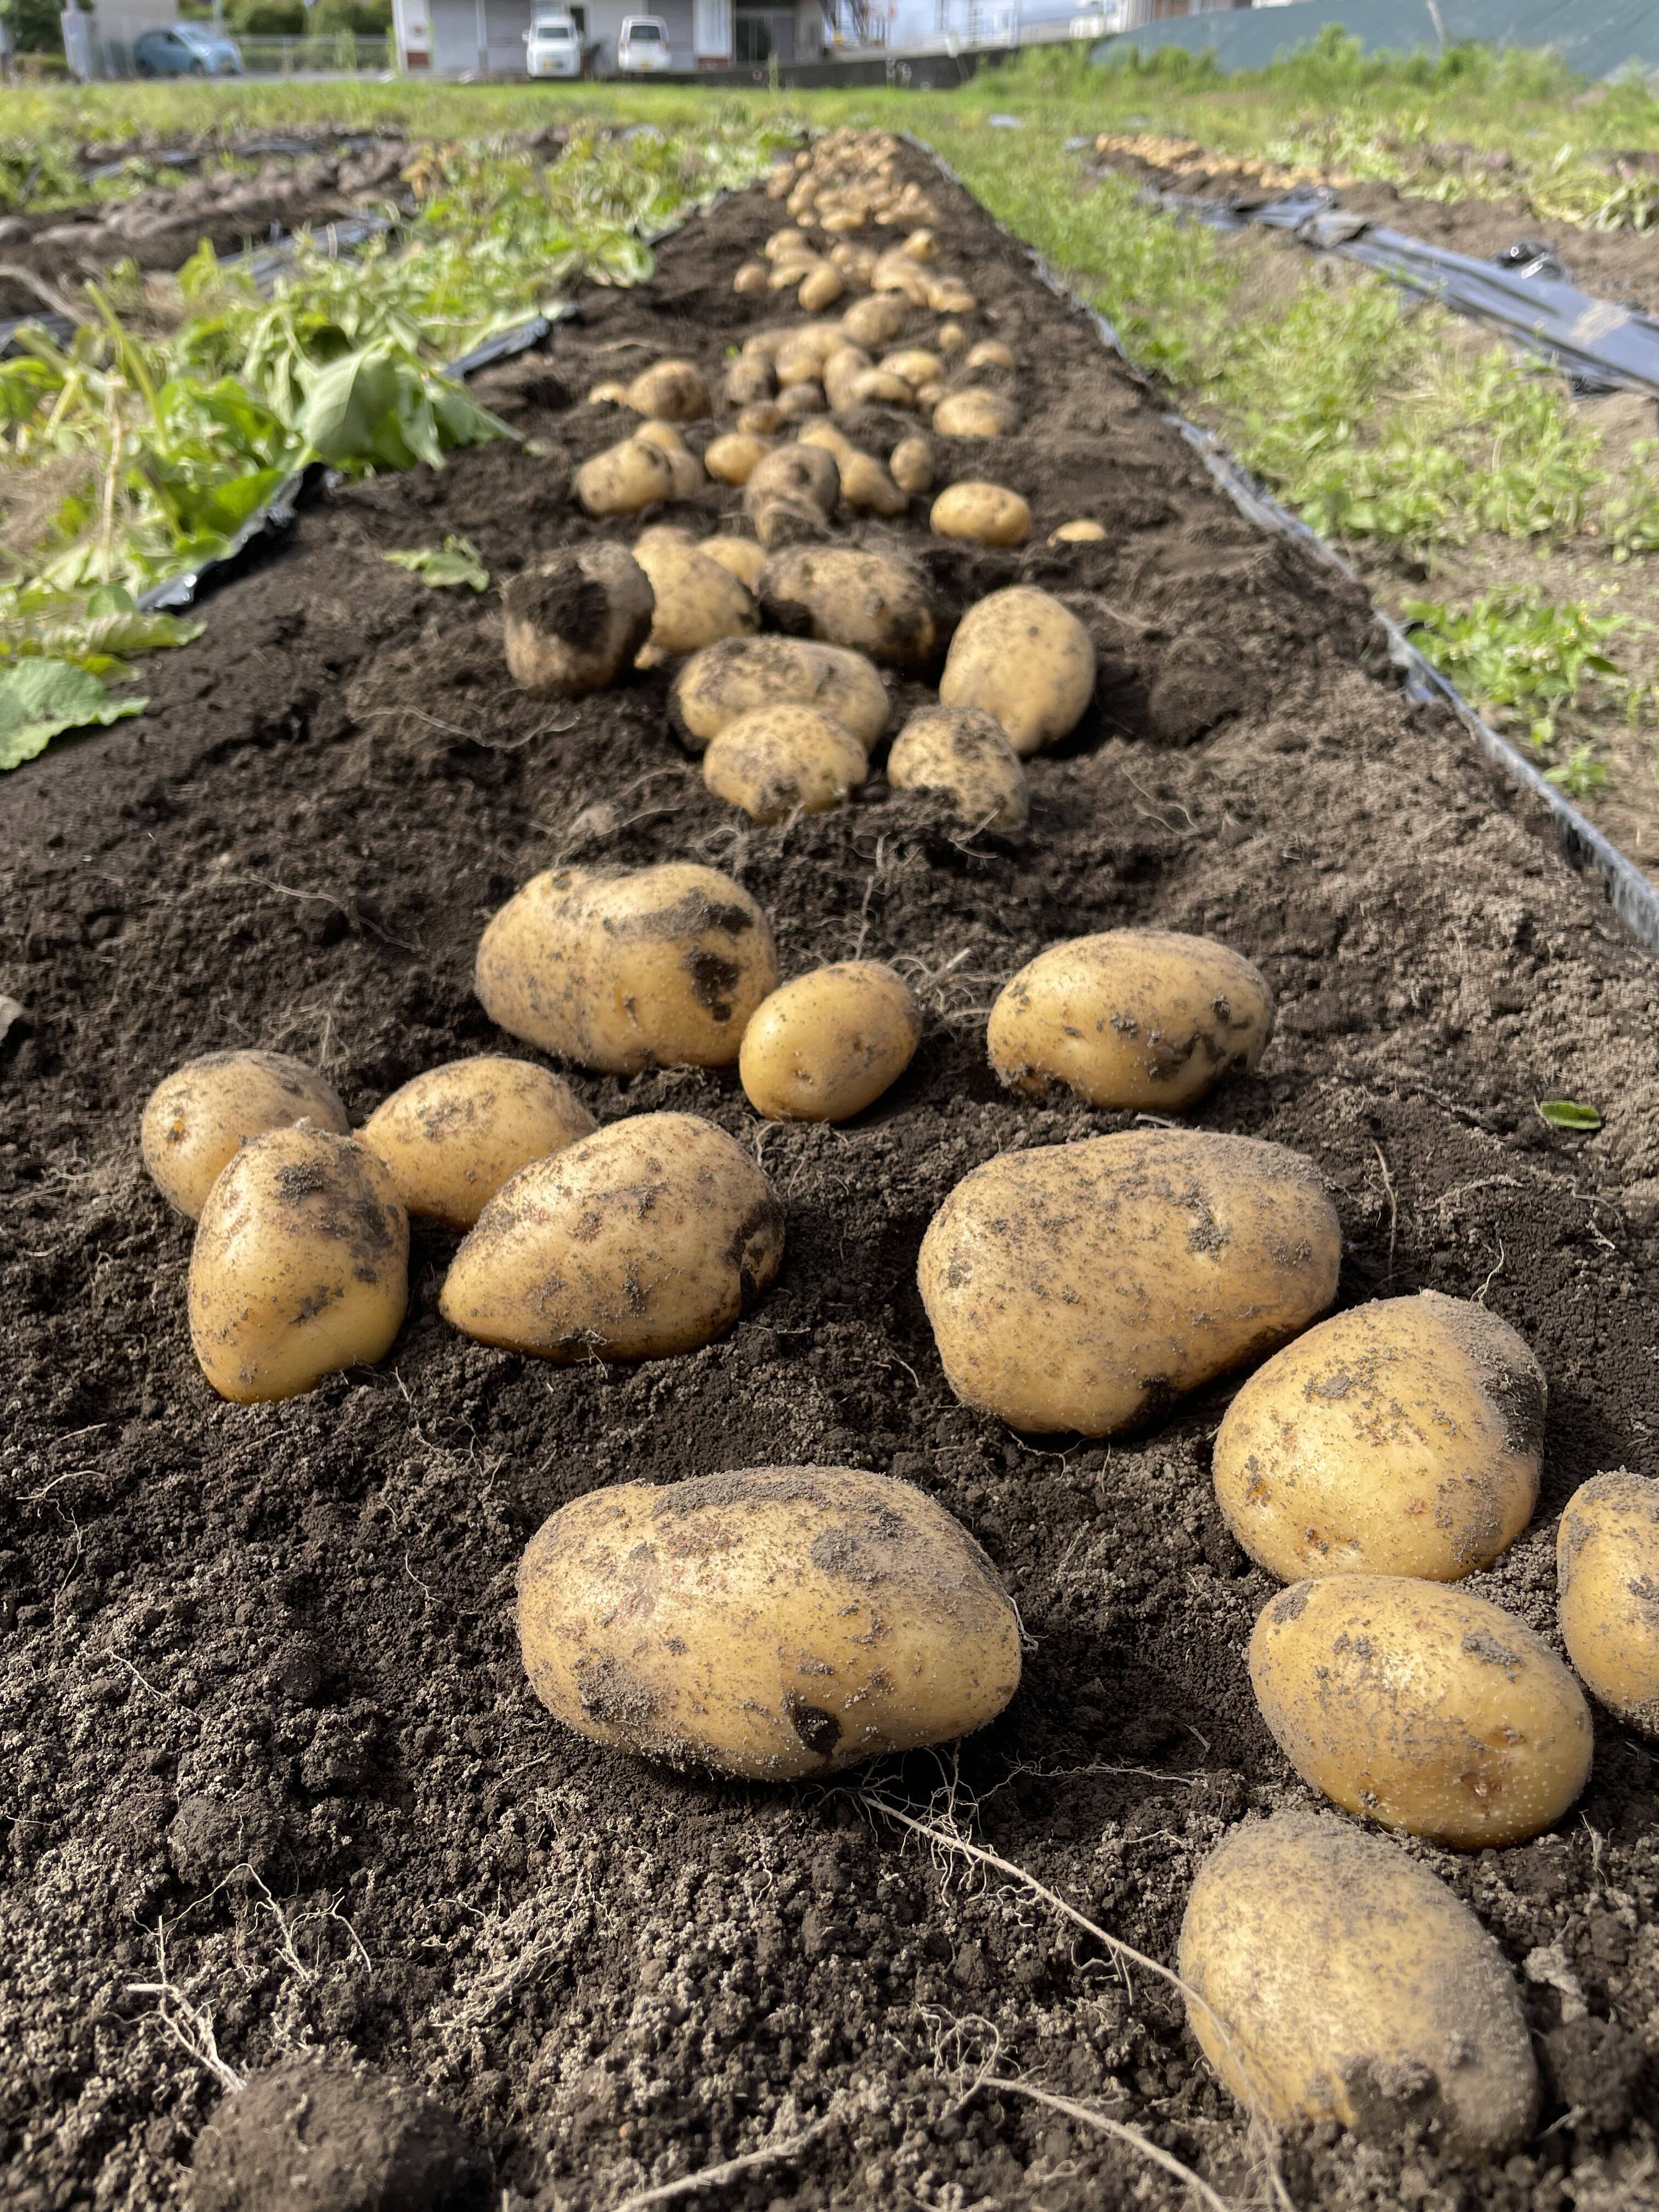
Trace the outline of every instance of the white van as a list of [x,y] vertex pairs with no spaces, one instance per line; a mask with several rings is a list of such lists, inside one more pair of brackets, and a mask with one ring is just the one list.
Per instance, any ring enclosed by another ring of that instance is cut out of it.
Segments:
[[580,75],[582,62],[581,37],[570,16],[540,13],[525,35],[526,75],[532,78],[574,78]]
[[662,18],[647,15],[629,15],[623,20],[617,43],[617,64],[620,75],[639,75],[671,70],[674,65],[665,21]]

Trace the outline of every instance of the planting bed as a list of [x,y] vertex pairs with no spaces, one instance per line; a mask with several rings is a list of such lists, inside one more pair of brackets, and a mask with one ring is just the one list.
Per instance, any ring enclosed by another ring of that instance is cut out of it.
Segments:
[[[1304,1151],[1328,1178],[1347,1236],[1342,1302],[1424,1286],[1485,1299],[1529,1339],[1551,1382],[1544,1495],[1534,1530],[1473,1585],[1554,1637],[1554,1521],[1574,1486],[1606,1468],[1651,1473],[1659,1258],[1659,978],[1451,724],[1409,711],[1377,652],[1363,594],[1236,515],[1157,410],[960,192],[933,182],[941,244],[1019,360],[1020,435],[942,453],[1030,500],[1032,550],[971,554],[929,544],[924,509],[861,534],[915,550],[958,602],[1018,575],[1062,593],[1093,631],[1103,675],[1077,735],[1032,764],[1030,831],[969,839],[930,801],[876,785],[844,811],[761,830],[713,798],[666,730],[661,674],[567,707],[510,687],[495,597],[431,592],[378,555],[464,532],[497,578],[595,530],[567,501],[568,467],[617,435],[615,412],[577,403],[592,381],[673,351],[714,371],[757,311],[729,282],[779,216],[755,192],[687,227],[639,290],[587,295],[585,322],[477,386],[537,443],[346,490],[303,515],[288,550],[214,597],[198,642],[143,665],[149,712],[9,778],[0,984],[22,1007],[1,1043],[0,1258],[9,1329],[0,1666],[9,1852],[0,1949],[0,2194],[17,2208],[173,2204],[222,2085],[204,2050],[246,2076],[303,2045],[361,2057],[441,2097],[487,2153],[509,2202],[587,2209],[830,2118],[799,2156],[744,2172],[712,2203],[1060,2208],[1186,2198],[1130,2149],[1010,2092],[971,2091],[980,2063],[1133,2123],[1243,2200],[1259,2187],[1243,2126],[1156,1982],[1124,1979],[1039,1899],[883,1823],[857,1774],[810,1790],[721,1784],[655,1771],[565,1735],[532,1697],[512,1630],[513,1577],[525,1540],[553,1508],[603,1483],[773,1462],[860,1463],[920,1484],[983,1541],[1017,1597],[1031,1645],[1017,1700],[958,1756],[913,1755],[881,1778],[888,1798],[976,1837],[1134,1943],[1168,1960],[1194,1868],[1249,1814],[1304,1797],[1257,1717],[1242,1651],[1272,1583],[1238,1551],[1213,1504],[1208,1457],[1225,1389],[1111,1447],[1014,1437],[948,1393],[914,1283],[921,1231],[959,1177],[1000,1151],[1127,1125],[1002,1094],[986,1066],[983,1018],[1000,982],[1054,939],[1135,922],[1214,933],[1263,967],[1280,997],[1279,1032],[1260,1074],[1220,1091],[1195,1118]],[[471,951],[489,913],[538,868],[688,857],[730,869],[775,918],[785,973],[855,953],[896,961],[918,987],[933,1026],[907,1076],[856,1123],[760,1126],[728,1072],[574,1080],[598,1115],[689,1107],[755,1145],[788,1213],[782,1276],[729,1339],[688,1358],[642,1366],[548,1367],[459,1337],[434,1305],[452,1240],[416,1224],[410,1320],[385,1365],[253,1411],[214,1399],[191,1357],[183,1298],[190,1236],[142,1172],[137,1120],[150,1085],[191,1054],[252,1043],[313,1057],[359,1115],[424,1066],[501,1043],[471,994]],[[1457,2172],[1413,2133],[1365,2148],[1326,2128],[1285,2144],[1285,2177],[1298,2206],[1613,2207],[1653,2190],[1659,1974],[1652,1755],[1604,1720],[1589,1790],[1562,1832],[1472,1859],[1407,1844],[1474,1905],[1522,1978],[1550,2086],[1539,2136],[1501,2167]],[[1600,1104],[1594,1139],[1547,1128],[1539,1097]],[[1105,542],[1040,550],[1076,514],[1103,522]],[[714,487],[671,520],[739,505]]]

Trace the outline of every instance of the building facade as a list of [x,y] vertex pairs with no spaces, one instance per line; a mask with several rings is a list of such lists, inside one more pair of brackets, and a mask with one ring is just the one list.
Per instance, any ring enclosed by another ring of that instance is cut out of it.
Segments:
[[[561,10],[573,18],[583,44],[585,74],[600,77],[616,74],[617,40],[623,21],[629,15],[654,15],[664,21],[676,71],[816,58],[825,48],[823,0],[573,0]],[[552,9],[557,0],[393,0],[394,29],[400,67],[410,73],[451,77],[523,74],[526,36],[537,8]]]

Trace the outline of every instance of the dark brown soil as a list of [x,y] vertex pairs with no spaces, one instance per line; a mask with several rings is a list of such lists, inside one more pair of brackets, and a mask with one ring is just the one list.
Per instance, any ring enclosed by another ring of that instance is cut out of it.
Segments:
[[[854,1462],[915,1481],[966,1522],[1013,1588],[1034,1644],[1013,1707],[957,1753],[908,1758],[883,1778],[896,1802],[948,1815],[1129,1940],[1167,1960],[1195,1865],[1253,1811],[1305,1800],[1255,1714],[1241,1655],[1270,1586],[1221,1525],[1207,1468],[1223,1389],[1127,1443],[1026,1442],[953,1402],[913,1284],[925,1223],[959,1177],[997,1152],[1122,1125],[1005,1096],[986,1068],[982,1018],[998,983],[1048,941],[1123,922],[1216,932],[1263,965],[1281,998],[1267,1063],[1196,1118],[1304,1149],[1328,1177],[1347,1233],[1344,1300],[1426,1286],[1486,1301],[1526,1333],[1551,1381],[1546,1490],[1536,1526],[1477,1587],[1553,1634],[1553,1530],[1573,1486],[1603,1468],[1654,1472],[1659,1167],[1656,972],[1450,726],[1413,716],[1374,653],[1361,594],[1242,522],[1148,402],[960,194],[939,189],[942,236],[1019,358],[1025,434],[949,456],[1030,496],[1038,533],[1080,512],[1108,524],[1104,544],[967,560],[929,549],[923,517],[860,534],[919,549],[957,596],[1020,574],[1064,592],[1099,641],[1101,689],[1078,736],[1035,764],[1030,835],[975,841],[880,782],[842,812],[759,830],[713,799],[666,731],[662,673],[570,708],[526,699],[505,681],[495,595],[433,594],[377,554],[466,532],[497,577],[595,531],[566,504],[564,462],[502,447],[341,495],[303,516],[289,550],[217,594],[198,645],[143,664],[149,713],[7,778],[0,986],[24,1007],[1,1048],[7,1519],[0,1559],[8,1881],[0,1912],[0,2197],[20,2210],[173,2204],[223,2085],[204,2051],[246,2075],[313,2046],[436,2095],[493,2162],[498,2203],[586,2212],[831,2117],[802,2154],[741,2173],[711,2204],[1077,2209],[1187,2200],[1126,2148],[1009,2092],[963,2096],[979,2061],[1132,2122],[1247,2198],[1244,2133],[1158,1984],[1121,1978],[1036,1899],[884,1826],[854,1778],[811,1790],[737,1787],[660,1773],[562,1734],[528,1691],[510,1620],[517,1557],[550,1510],[598,1484],[777,1462]],[[191,1360],[183,1307],[190,1234],[145,1180],[135,1139],[144,1095],[180,1059],[236,1043],[312,1054],[358,1111],[439,1059],[499,1045],[468,983],[478,928],[517,884],[556,859],[634,863],[702,857],[735,872],[775,917],[787,972],[860,951],[906,966],[933,1018],[910,1074],[858,1123],[759,1128],[729,1073],[576,1079],[602,1118],[666,1105],[701,1111],[757,1146],[788,1214],[779,1283],[726,1342],[666,1364],[549,1368],[459,1338],[434,1310],[447,1241],[416,1231],[410,1322],[386,1365],[254,1412],[215,1400]],[[1458,2174],[1413,2136],[1364,2148],[1327,2128],[1284,2146],[1297,2205],[1540,2212],[1651,2202],[1659,1971],[1652,1754],[1604,1719],[1589,1789],[1559,1834],[1471,1860],[1409,1845],[1475,1907],[1522,1977],[1550,2084],[1539,2136],[1504,2166]],[[569,461],[615,435],[615,417],[571,398],[656,351],[692,352],[711,373],[751,312],[728,279],[775,211],[748,196],[672,242],[651,286],[589,300],[589,320],[483,393]],[[1552,1095],[1601,1105],[1599,1137],[1551,1132],[1534,1108]]]

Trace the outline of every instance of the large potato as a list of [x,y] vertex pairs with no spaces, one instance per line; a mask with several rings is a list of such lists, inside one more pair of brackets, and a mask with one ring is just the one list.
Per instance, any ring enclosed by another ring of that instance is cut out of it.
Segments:
[[676,495],[676,471],[670,455],[656,445],[635,435],[592,457],[577,471],[573,484],[579,501],[588,514],[599,517],[632,514]]
[[1017,752],[1028,757],[1070,732],[1082,718],[1092,695],[1097,667],[1093,643],[1082,623],[1057,600],[1036,587],[1016,586],[991,594],[971,608],[956,630],[938,692],[942,705],[982,708],[999,720]]
[[1267,981],[1249,961],[1214,939],[1162,931],[1111,931],[1052,945],[1020,971],[1001,992],[988,1018],[988,1047],[992,1066],[1006,1085],[1037,1097],[1061,1085],[1098,1108],[1181,1112],[1197,1103],[1222,1076],[1253,1071],[1273,1032],[1274,1001]]
[[746,1030],[739,1058],[740,1079],[751,1104],[768,1119],[839,1121],[861,1112],[884,1093],[907,1067],[921,1039],[920,1018],[913,994],[900,975],[882,963],[851,961],[819,968],[785,983],[762,1004]]
[[753,518],[775,500],[811,502],[827,515],[834,511],[839,496],[839,478],[834,456],[814,445],[798,444],[773,450],[763,458],[746,480],[744,489],[744,508]]
[[302,1126],[274,1129],[248,1143],[221,1173],[208,1194],[193,1245],[189,1279],[189,1321],[193,1348],[207,1379],[220,1395],[242,1405],[284,1399],[308,1390],[327,1373],[383,1357],[398,1333],[407,1304],[409,1222],[386,1166],[353,1139]]
[[767,554],[757,540],[723,534],[702,541],[698,548],[706,558],[715,561],[744,584],[752,595],[757,591]]
[[708,744],[703,757],[703,779],[708,789],[763,823],[780,821],[796,812],[817,813],[840,806],[868,773],[866,749],[830,717],[810,707],[781,702],[759,708],[729,722]]
[[672,422],[687,422],[708,416],[711,411],[708,391],[702,372],[690,361],[676,359],[659,362],[638,374],[627,388],[627,405],[642,416]]
[[560,1361],[662,1358],[694,1351],[726,1333],[771,1284],[781,1262],[783,1210],[751,1155],[726,1133],[694,1115],[657,1111],[617,1122],[520,1170],[488,1205],[455,1256],[443,1285],[440,1310],[453,1325],[483,1342]]
[[690,750],[699,750],[737,718],[767,705],[787,702],[811,707],[836,721],[868,752],[886,726],[890,708],[879,673],[865,656],[845,649],[800,639],[763,637],[724,641],[694,657],[678,675],[670,694],[670,721]]
[[943,641],[943,624],[928,585],[921,572],[896,556],[850,548],[798,546],[779,555],[763,573],[761,595],[763,615],[781,629],[862,652],[878,663],[913,669],[925,668],[934,660]]
[[1331,2119],[1392,2147],[1407,2127],[1421,2127],[1453,2155],[1495,2157],[1512,2148],[1528,2134],[1538,2106],[1539,2086],[1522,1998],[1498,1946],[1454,1893],[1395,1843],[1366,1834],[1329,1815],[1290,1810],[1237,1829],[1205,1863],[1193,1884],[1177,1948],[1189,2026],[1231,2094],[1274,2124]]
[[653,598],[653,611],[647,650],[654,657],[677,657],[695,653],[725,638],[754,633],[760,619],[752,592],[722,564],[707,557],[696,544],[664,531],[644,532],[635,545],[634,557],[649,582]]
[[862,349],[888,343],[900,333],[911,312],[909,303],[894,293],[880,291],[855,301],[841,318],[841,330],[848,342]]
[[643,568],[626,549],[604,540],[554,555],[537,568],[509,579],[502,592],[504,638],[509,672],[519,686],[535,696],[579,696],[609,685],[629,666],[650,635],[654,612],[653,590]]
[[988,439],[1012,434],[1018,427],[1018,409],[1012,399],[999,392],[978,387],[969,387],[947,393],[939,401],[933,416],[933,426],[939,434],[961,438]]
[[583,1736],[646,1757],[770,1782],[825,1774],[878,1755],[951,1740],[986,1724],[1006,1707],[1020,1682],[1018,1616],[984,1552],[948,1513],[910,1485],[860,1469],[806,1467],[744,1469],[653,1486],[632,1483],[589,1492],[553,1514],[530,1543],[519,1573],[519,1627],[524,1662],[536,1693],[556,1717]]
[[1023,1430],[1109,1435],[1164,1410],[1171,1400],[1304,1329],[1334,1297],[1341,1246],[1340,1223],[1310,1161],[1282,1146],[1234,1136],[1151,1128],[1000,1155],[959,1182],[933,1218],[921,1245],[918,1281],[949,1382],[963,1401]]
[[746,1021],[778,981],[775,948],[767,919],[750,896],[723,872],[678,861],[619,875],[568,867],[532,878],[491,920],[479,944],[476,970],[477,993],[491,1018],[511,1034],[592,1069],[626,1075],[653,1065],[726,1066],[736,1061]]
[[977,825],[1009,831],[1023,828],[1029,816],[1030,793],[1023,766],[997,721],[981,709],[933,707],[921,708],[908,719],[892,745],[887,762],[888,781],[895,787],[935,790],[944,793],[959,817]]
[[497,1055],[478,1055],[445,1064],[413,1079],[384,1101],[359,1132],[360,1141],[389,1169],[397,1196],[409,1213],[437,1218],[453,1228],[471,1228],[490,1198],[520,1169],[592,1133],[594,1118],[561,1078],[533,1064]]
[[220,1050],[197,1058],[172,1073],[151,1093],[142,1116],[140,1139],[143,1163],[167,1202],[192,1220],[199,1216],[213,1182],[241,1147],[255,1137],[303,1120],[338,1134],[349,1131],[349,1118],[337,1094],[314,1069],[287,1055],[257,1050]]
[[980,480],[963,480],[948,486],[935,500],[930,513],[930,528],[935,535],[988,545],[1013,546],[1024,544],[1030,532],[1031,519],[1029,505],[1020,495],[1004,487]]
[[1659,1484],[1622,1469],[1598,1475],[1577,1488],[1562,1516],[1558,1535],[1559,1620],[1571,1662],[1594,1695],[1622,1721],[1649,1737],[1659,1737]]
[[1589,1709],[1570,1672],[1540,1638],[1511,1614],[1466,1590],[1413,1577],[1353,1574],[1301,1582],[1272,1599],[1258,1618],[1249,1646],[1249,1671],[1260,1708],[1276,1741],[1304,1780],[1350,1813],[1459,1849],[1500,1848],[1526,1840],[1560,1819],[1589,1778],[1593,1740]]
[[1370,1304],[1336,1316],[1268,1361],[1237,1393],[1216,1437],[1212,1462],[1217,1498],[1231,1528],[1250,1556],[1284,1581],[1361,1571],[1453,1581],[1490,1564],[1516,1539],[1531,1517],[1539,1485],[1547,1394],[1544,1374],[1521,1337],[1486,1308],[1431,1292]]

